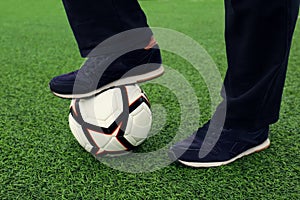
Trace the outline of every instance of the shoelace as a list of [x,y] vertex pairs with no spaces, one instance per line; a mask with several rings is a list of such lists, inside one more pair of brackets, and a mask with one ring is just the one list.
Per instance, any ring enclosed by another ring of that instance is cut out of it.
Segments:
[[91,77],[98,73],[100,71],[104,71],[100,69],[106,68],[109,67],[104,65],[109,63],[110,57],[106,56],[98,56],[96,57],[92,57],[88,58],[84,64],[81,68],[80,71],[82,71],[82,73],[88,77]]
[[77,78],[79,79],[81,83],[85,83],[87,85],[94,87],[96,83],[98,83],[103,74],[105,70],[112,61],[111,62],[111,57],[107,56],[99,56],[95,57],[89,57],[85,62],[81,68],[79,70],[77,74]]

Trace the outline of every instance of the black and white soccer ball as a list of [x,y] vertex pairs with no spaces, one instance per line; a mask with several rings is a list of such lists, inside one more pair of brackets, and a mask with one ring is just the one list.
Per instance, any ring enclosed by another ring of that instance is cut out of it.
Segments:
[[152,122],[152,114],[150,108],[150,104],[147,97],[138,85],[128,85],[115,87],[102,92],[93,97],[84,99],[73,99],[70,106],[69,123],[71,131],[79,143],[83,148],[97,157],[106,156],[113,156],[127,153],[145,141],[150,131]]

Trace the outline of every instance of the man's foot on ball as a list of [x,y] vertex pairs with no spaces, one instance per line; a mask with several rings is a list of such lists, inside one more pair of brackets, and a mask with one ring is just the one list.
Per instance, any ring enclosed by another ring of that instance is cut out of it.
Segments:
[[135,50],[125,54],[116,59],[112,58],[115,56],[105,56],[89,57],[80,69],[72,72],[55,77],[49,82],[50,89],[53,93],[55,95],[62,98],[83,98],[92,96],[106,89],[116,86],[139,83],[140,82],[144,82],[159,77],[164,73],[164,69],[161,64],[162,63],[160,51],[154,39],[152,39],[147,47],[144,49]]
[[269,127],[262,128],[258,130],[252,131],[243,130],[225,129],[220,129],[212,124],[211,128],[209,125],[211,123],[207,123],[201,128],[196,132],[185,140],[179,142],[170,148],[169,155],[172,160],[177,161],[184,165],[192,167],[214,167],[228,164],[244,156],[257,152],[264,150],[270,146],[270,141],[268,138]]

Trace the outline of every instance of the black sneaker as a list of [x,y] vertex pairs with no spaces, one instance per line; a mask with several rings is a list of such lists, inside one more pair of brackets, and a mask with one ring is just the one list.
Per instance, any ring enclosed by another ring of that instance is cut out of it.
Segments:
[[99,92],[112,87],[129,84],[133,84],[150,80],[159,77],[164,73],[164,69],[161,64],[162,62],[160,51],[156,45],[149,49],[142,49],[133,51],[125,54],[115,60],[113,59],[114,55],[92,57],[88,58],[81,68],[73,72],[55,77],[49,82],[50,89],[53,93],[55,95],[62,98],[85,98],[96,94]]
[[183,164],[187,166],[194,167],[214,167],[228,164],[244,156],[257,152],[264,150],[270,146],[270,141],[268,138],[269,127],[267,127],[254,131],[237,130],[229,129],[219,129],[213,126],[209,127],[209,123],[207,123],[195,133],[186,139],[176,144],[170,148],[169,155],[171,159],[176,160]]

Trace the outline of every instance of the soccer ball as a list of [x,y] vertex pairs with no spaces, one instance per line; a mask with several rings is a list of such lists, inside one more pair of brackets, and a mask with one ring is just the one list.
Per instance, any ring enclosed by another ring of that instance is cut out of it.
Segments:
[[150,108],[150,104],[146,96],[138,85],[129,85],[125,86],[120,86],[109,89],[102,92],[93,97],[82,99],[73,99],[70,106],[69,123],[71,131],[81,146],[96,157],[121,155],[127,153],[145,141],[150,131],[152,120],[152,114]]

